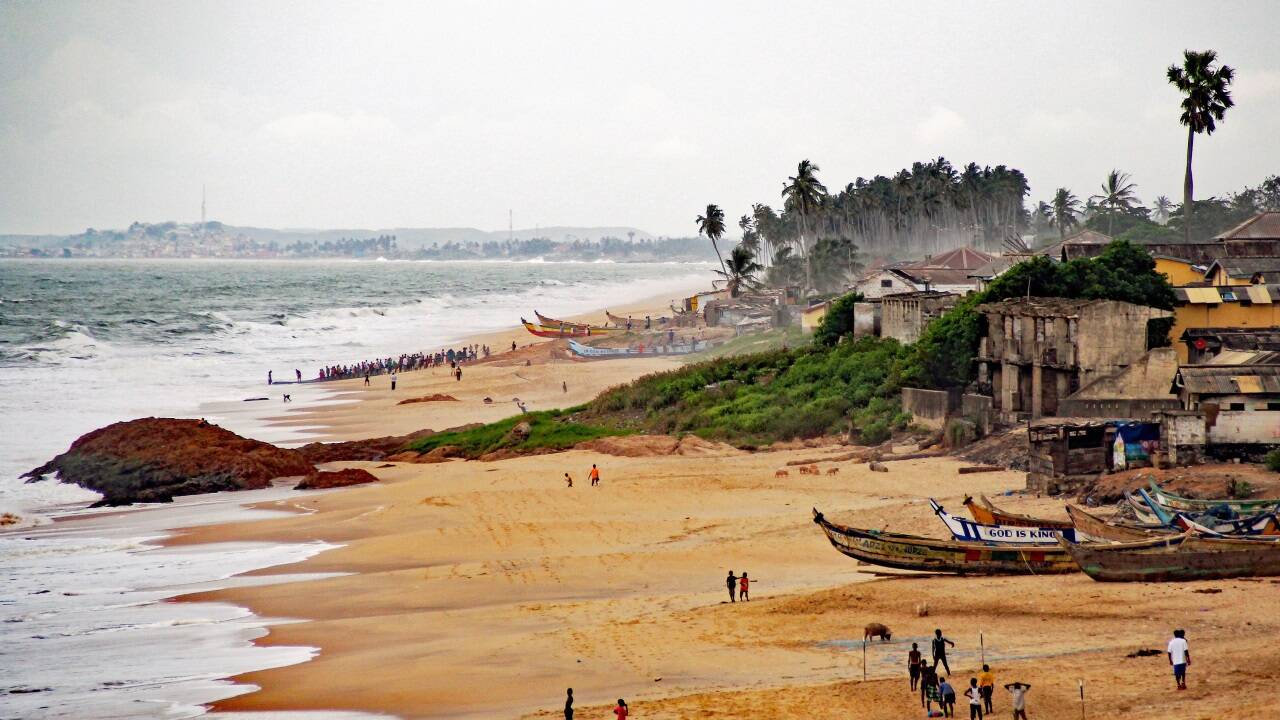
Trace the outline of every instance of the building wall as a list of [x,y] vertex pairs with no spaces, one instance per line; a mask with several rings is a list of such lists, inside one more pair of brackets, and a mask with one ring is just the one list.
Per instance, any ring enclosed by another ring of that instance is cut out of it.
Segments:
[[880,315],[881,311],[880,303],[860,302],[854,305],[854,329],[853,333],[855,338],[867,336],[878,336],[880,332]]
[[950,407],[949,393],[945,391],[929,390],[913,388],[902,388],[902,401],[903,409],[913,414],[913,422],[934,429],[940,429],[944,426]]
[[1280,445],[1280,411],[1252,410],[1238,411],[1220,410],[1212,424],[1208,427],[1207,438],[1209,445],[1226,444],[1245,444]]
[[1184,286],[1204,280],[1203,273],[1195,269],[1190,261],[1168,258],[1155,258],[1156,271],[1165,274],[1172,286]]
[[830,304],[825,304],[820,307],[804,310],[801,315],[801,326],[804,331],[811,332],[815,330],[821,323],[825,316]]
[[1259,328],[1280,326],[1280,304],[1273,303],[1267,304],[1257,303],[1246,305],[1239,302],[1229,302],[1217,304],[1187,304],[1175,308],[1174,312],[1175,322],[1170,332],[1180,363],[1188,363],[1187,344],[1177,341],[1188,328],[1219,328],[1226,327]]
[[1105,302],[1087,306],[1081,310],[1079,325],[1078,362],[1081,368],[1080,385],[1085,385],[1104,375],[1109,375],[1134,362],[1146,352],[1146,327],[1148,320],[1169,315],[1166,311],[1127,303]]
[[[878,298],[891,294],[916,291],[924,289],[904,280],[899,276],[887,271],[879,271],[862,279],[855,284],[855,289],[866,298]],[[890,282],[888,287],[881,285],[885,281]]]

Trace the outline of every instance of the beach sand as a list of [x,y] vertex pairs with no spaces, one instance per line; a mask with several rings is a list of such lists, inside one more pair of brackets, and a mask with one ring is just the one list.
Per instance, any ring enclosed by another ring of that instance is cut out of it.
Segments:
[[[613,700],[624,696],[638,718],[806,718],[830,715],[877,719],[923,716],[902,669],[911,642],[922,643],[940,626],[957,645],[951,656],[957,688],[978,671],[982,651],[1001,683],[1031,682],[1031,718],[1080,718],[1079,680],[1085,681],[1088,718],[1245,717],[1271,710],[1280,664],[1271,638],[1280,626],[1280,595],[1272,579],[1154,585],[1097,583],[1082,575],[996,578],[928,577],[863,567],[833,550],[811,519],[815,506],[837,521],[941,537],[944,529],[927,507],[931,495],[959,513],[964,494],[1000,493],[1026,484],[1017,471],[959,475],[960,460],[932,458],[889,462],[886,474],[849,462],[818,464],[836,475],[774,477],[790,461],[830,457],[848,448],[831,446],[762,453],[706,450],[661,457],[618,457],[580,450],[485,463],[457,461],[428,465],[349,463],[377,474],[382,483],[292,500],[306,515],[190,529],[171,543],[322,540],[343,545],[301,563],[254,573],[348,573],[302,583],[232,588],[183,598],[235,602],[263,616],[308,620],[274,627],[262,644],[319,646],[319,656],[310,662],[235,678],[262,689],[216,704],[217,711],[362,710],[411,717],[558,717],[566,686],[575,688],[580,717],[606,717]],[[461,384],[423,372],[403,374],[403,397],[448,391],[460,401],[397,406],[388,389],[343,388],[362,401],[308,412],[304,423],[323,437],[350,438],[496,419],[510,412],[477,401],[516,394],[535,408],[584,401],[604,387],[674,364],[672,360],[573,362],[544,357],[531,365],[467,367]],[[1193,655],[1189,691],[1175,693],[1163,649],[1174,627],[1187,628]],[[1014,496],[999,500],[1014,511],[1062,516],[1061,500]],[[723,578],[730,569],[755,578],[750,602],[729,604]],[[869,643],[863,683],[862,626],[874,620],[893,628],[893,641]],[[591,488],[586,475],[593,462],[602,468],[603,485]],[[1007,693],[997,691],[996,714],[1008,716]],[[1161,651],[1156,656],[1126,657],[1143,647]]]

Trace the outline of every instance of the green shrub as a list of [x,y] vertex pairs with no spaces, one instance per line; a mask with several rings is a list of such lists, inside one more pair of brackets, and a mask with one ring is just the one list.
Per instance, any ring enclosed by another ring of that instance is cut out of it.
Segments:
[[863,300],[863,296],[859,293],[850,293],[831,301],[813,336],[813,343],[824,346],[832,346],[838,343],[842,337],[852,334],[854,326],[854,304]]
[[1264,460],[1265,465],[1270,471],[1280,472],[1280,449],[1270,451],[1265,455]]

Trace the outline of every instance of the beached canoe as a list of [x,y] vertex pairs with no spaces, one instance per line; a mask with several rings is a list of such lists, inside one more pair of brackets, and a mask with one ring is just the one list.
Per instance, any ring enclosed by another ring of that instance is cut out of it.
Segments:
[[[632,330],[642,330],[644,327],[644,317],[634,317],[628,318],[615,315],[606,311],[606,316],[610,324],[622,329],[626,329],[629,321]],[[671,322],[671,319],[666,317],[659,317],[657,318],[651,318],[651,328],[665,325]]]
[[567,342],[570,350],[575,356],[587,359],[600,359],[681,355],[686,355],[708,349],[711,345],[704,341],[695,341],[691,343],[670,345],[662,344],[640,344],[633,347],[619,348],[601,348],[588,346],[571,339]]
[[1257,537],[1280,536],[1280,530],[1275,513],[1270,511],[1245,518],[1223,520],[1207,515],[1194,517],[1184,513],[1177,513],[1172,524],[1181,531],[1193,530],[1201,534],[1220,535],[1227,537]]
[[1242,514],[1254,514],[1280,506],[1280,499],[1262,499],[1246,500],[1224,499],[1198,499],[1179,496],[1164,489],[1154,481],[1150,481],[1149,486],[1151,498],[1165,509],[1193,513],[1199,513],[1222,506],[1227,506],[1237,513]]
[[1066,508],[1075,528],[1077,542],[1134,542],[1170,536],[1174,531],[1161,527],[1142,527],[1105,521],[1101,518],[1073,505],[1067,505]]
[[615,329],[602,326],[598,326],[585,323],[555,319],[544,316],[535,309],[534,313],[537,318],[540,325],[551,328],[559,328],[560,326],[571,327],[578,329],[590,328],[592,331],[591,335],[605,334]]
[[1094,580],[1106,582],[1156,582],[1209,580],[1280,575],[1280,542],[1275,541],[1200,537],[1192,531],[1167,537],[1128,543],[1102,544],[1089,543],[1079,544],[1061,540],[1062,545],[1082,570]]
[[859,529],[830,522],[814,508],[814,521],[823,531],[832,545],[841,553],[865,563],[897,569],[969,575],[1026,574],[1050,574],[1074,572],[1079,569],[1064,548],[1033,545],[996,546],[978,543],[941,540],[897,533]]
[[997,507],[984,495],[980,494],[978,503],[971,497],[966,497],[963,502],[977,523],[989,525],[1014,526],[1046,528],[1069,529],[1074,527],[1069,520],[1057,520],[1037,518],[1030,516],[1007,512]]
[[947,527],[955,540],[1000,545],[1056,545],[1058,536],[1065,533],[1069,539],[1075,539],[1074,527],[1068,528],[984,524],[948,513],[939,503],[930,497],[929,502],[934,512]]
[[611,332],[586,326],[576,325],[550,326],[528,322],[522,317],[521,321],[527,331],[536,336],[548,338],[587,337],[603,336]]

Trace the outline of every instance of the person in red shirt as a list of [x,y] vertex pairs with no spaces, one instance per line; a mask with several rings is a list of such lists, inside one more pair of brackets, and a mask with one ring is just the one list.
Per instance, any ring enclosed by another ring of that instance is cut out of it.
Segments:
[[739,579],[739,599],[743,601],[749,601],[749,586],[750,582],[746,571],[745,570]]
[[600,482],[600,474],[597,466],[593,464],[589,474],[590,482],[591,486],[598,486]]
[[618,705],[612,710],[618,720],[625,720],[629,714],[629,708],[622,698],[618,699]]

